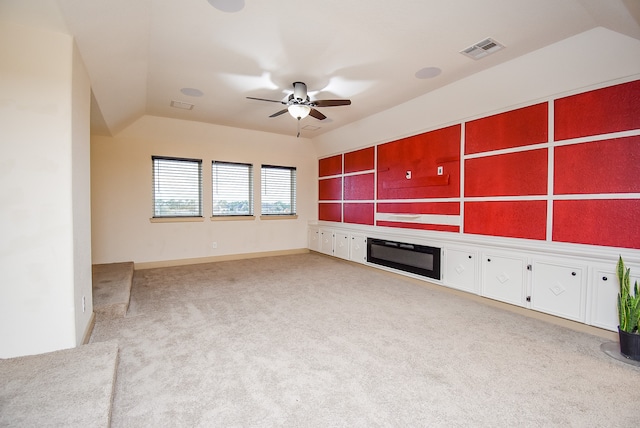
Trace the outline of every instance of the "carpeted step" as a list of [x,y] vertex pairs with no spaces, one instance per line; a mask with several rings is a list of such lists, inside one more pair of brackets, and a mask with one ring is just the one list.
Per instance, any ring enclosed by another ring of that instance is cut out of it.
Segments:
[[0,360],[0,376],[2,380],[0,388],[0,427],[109,427],[113,402],[114,388],[118,362],[118,345],[114,342],[102,342],[44,354]]
[[93,308],[97,318],[110,319],[125,317],[128,309],[134,269],[134,262],[122,262],[124,263],[101,264],[93,265]]

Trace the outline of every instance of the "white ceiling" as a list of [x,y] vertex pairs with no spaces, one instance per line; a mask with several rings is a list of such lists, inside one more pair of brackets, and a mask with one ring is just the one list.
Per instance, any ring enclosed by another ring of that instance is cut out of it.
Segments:
[[[279,100],[291,93],[293,81],[306,81],[312,99],[350,98],[353,105],[318,109],[328,117],[322,122],[308,116],[300,125],[320,127],[316,130],[302,130],[302,136],[310,138],[397,105],[459,79],[587,30],[600,26],[640,39],[640,0],[321,0],[210,0],[214,3],[230,5],[245,3],[242,10],[232,13],[219,10],[204,0],[0,0],[0,12],[29,15],[36,24],[49,19],[57,26],[61,19],[70,34],[74,36],[90,76],[94,97],[92,109],[92,132],[113,135],[145,114],[191,120],[291,135],[296,133],[296,120],[287,114],[272,118],[267,117],[284,107],[275,103],[246,100],[247,96]],[[480,60],[469,59],[458,52],[490,36],[507,47]],[[430,79],[417,79],[415,73],[424,67],[438,67],[443,73]],[[169,107],[172,100],[195,104],[189,111]],[[199,97],[183,95],[182,88],[196,88],[204,94]],[[48,7],[32,7],[39,2]]]

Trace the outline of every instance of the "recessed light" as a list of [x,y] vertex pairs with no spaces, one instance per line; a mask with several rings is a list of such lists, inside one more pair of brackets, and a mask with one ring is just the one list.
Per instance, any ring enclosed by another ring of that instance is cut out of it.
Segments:
[[426,79],[433,78],[441,74],[442,70],[440,68],[436,67],[426,67],[419,70],[415,73],[415,77],[419,79]]
[[203,95],[203,92],[197,89],[193,88],[183,88],[179,91],[183,94],[189,96],[195,97],[199,97]]
[[232,13],[238,12],[244,8],[245,4],[245,0],[208,0],[209,3],[215,8],[223,12]]
[[170,106],[175,108],[187,110],[192,110],[194,106],[194,104],[172,100],[170,104]]

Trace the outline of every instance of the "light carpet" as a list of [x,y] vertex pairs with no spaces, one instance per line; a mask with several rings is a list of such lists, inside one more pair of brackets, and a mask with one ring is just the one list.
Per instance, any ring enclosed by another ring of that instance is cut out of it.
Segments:
[[489,306],[403,277],[315,253],[136,271],[127,318],[97,321],[91,342],[117,341],[120,354],[112,416],[112,427],[255,427],[288,426],[303,427],[510,426],[607,427],[636,425],[640,412],[637,403],[640,369],[617,361],[599,351],[604,339]]
[[80,428],[93,427],[109,427],[112,400],[118,355],[118,346],[114,341],[81,346],[77,348],[30,356],[0,360],[0,427],[76,427]]

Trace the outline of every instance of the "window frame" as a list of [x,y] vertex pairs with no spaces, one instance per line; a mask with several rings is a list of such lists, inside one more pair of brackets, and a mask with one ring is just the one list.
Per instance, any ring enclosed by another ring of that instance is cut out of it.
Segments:
[[[164,220],[171,221],[171,219],[182,219],[185,221],[193,221],[193,219],[203,219],[203,198],[202,165],[202,159],[198,159],[177,157],[152,155],[152,220]],[[177,214],[173,213],[169,215],[158,213],[157,195],[159,184],[157,180],[158,176],[158,170],[157,161],[183,162],[189,164],[193,164],[197,165],[197,187],[198,185],[197,194],[198,198],[197,207],[197,213],[193,211],[189,213],[181,214]]]
[[[211,160],[211,195],[212,199],[211,212],[211,219],[239,219],[254,218],[255,213],[254,190],[254,167],[252,163],[237,162],[223,161]],[[216,200],[214,193],[215,184],[214,181],[214,164],[225,165],[244,166],[248,167],[248,174],[247,178],[248,190],[249,214],[236,214],[232,213],[216,214],[214,211]]]
[[[261,164],[261,175],[260,179],[261,187],[260,191],[261,197],[260,210],[261,208],[261,219],[292,218],[297,218],[297,167],[283,166],[265,164]],[[265,193],[267,174],[265,174],[265,170],[285,170],[290,172],[289,193],[290,196],[288,202],[289,202],[290,212],[285,213],[277,212],[265,212],[264,208],[265,200]]]

